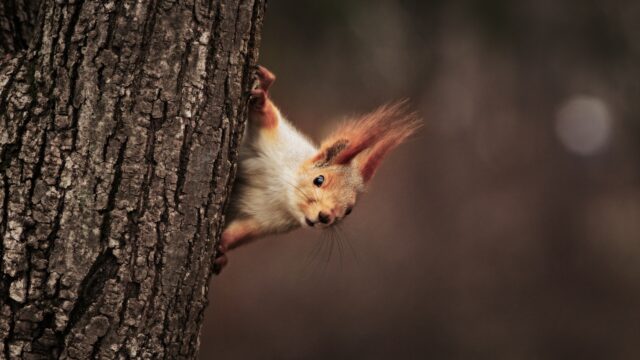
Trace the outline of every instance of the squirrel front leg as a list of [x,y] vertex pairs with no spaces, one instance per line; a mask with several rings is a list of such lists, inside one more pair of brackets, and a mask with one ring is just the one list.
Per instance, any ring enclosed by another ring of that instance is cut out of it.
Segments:
[[[275,130],[279,124],[280,113],[269,97],[268,91],[270,87],[275,80],[275,76],[268,70],[262,66],[258,66],[256,73],[258,84],[251,92],[249,104],[249,119],[250,123],[264,130]],[[250,242],[255,239],[265,234],[265,230],[260,227],[259,223],[249,217],[242,219],[237,219],[228,224],[223,232],[220,244],[217,249],[216,259],[214,261],[214,273],[219,274],[226,265],[228,261],[226,254],[227,251]]]
[[223,232],[220,243],[217,249],[218,253],[214,262],[214,273],[219,274],[226,265],[228,261],[226,254],[227,251],[250,242],[263,234],[259,225],[254,219],[239,219],[233,221],[227,226]]
[[280,115],[280,113],[269,97],[268,91],[270,87],[275,80],[275,75],[262,66],[258,66],[256,73],[258,81],[258,86],[251,91],[249,118],[251,123],[258,124],[261,128],[268,129],[273,129],[278,126]]

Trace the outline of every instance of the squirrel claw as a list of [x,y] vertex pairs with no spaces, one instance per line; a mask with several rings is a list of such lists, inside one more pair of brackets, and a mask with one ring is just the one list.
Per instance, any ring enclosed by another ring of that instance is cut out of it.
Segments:
[[213,272],[215,275],[219,275],[228,262],[228,259],[226,255],[221,255],[221,256],[214,260],[213,267]]
[[258,88],[264,90],[266,93],[276,78],[275,75],[268,70],[264,67],[258,64],[255,74],[257,78],[258,82]]
[[253,87],[250,94],[249,104],[250,104],[252,110],[257,111],[264,111],[267,103],[268,97],[268,90],[269,88],[275,80],[275,75],[264,67],[259,65],[256,68],[254,76],[255,76],[254,81]]
[[217,254],[216,252],[216,257],[213,263],[213,272],[215,275],[219,275],[224,267],[228,264],[228,259],[226,255],[227,247],[221,244],[216,247]]
[[255,89],[251,91],[250,104],[253,110],[262,110],[264,107],[266,103],[266,93],[264,90],[260,89]]

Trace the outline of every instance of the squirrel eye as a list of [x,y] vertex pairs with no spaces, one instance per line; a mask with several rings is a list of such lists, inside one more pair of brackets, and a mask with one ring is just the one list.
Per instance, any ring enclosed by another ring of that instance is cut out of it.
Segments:
[[319,175],[313,180],[313,184],[318,187],[320,187],[324,182],[324,177],[323,175]]
[[349,215],[352,211],[353,209],[352,207],[348,207],[345,212],[345,215]]

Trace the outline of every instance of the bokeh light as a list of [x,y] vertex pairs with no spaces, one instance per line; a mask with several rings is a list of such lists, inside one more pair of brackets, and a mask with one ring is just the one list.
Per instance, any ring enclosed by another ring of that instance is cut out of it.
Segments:
[[563,145],[570,151],[580,155],[592,155],[600,151],[605,147],[609,140],[611,132],[612,122],[608,108],[604,101],[596,97],[576,96],[568,100],[557,113],[556,128],[556,132]]

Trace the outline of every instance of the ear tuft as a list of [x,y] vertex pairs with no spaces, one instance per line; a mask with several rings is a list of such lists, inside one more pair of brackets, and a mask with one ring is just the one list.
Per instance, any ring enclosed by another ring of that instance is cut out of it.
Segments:
[[416,113],[400,112],[389,122],[390,126],[382,135],[374,145],[361,155],[358,156],[358,167],[364,182],[365,183],[369,182],[384,158],[390,151],[405,141],[420,128],[422,124]]
[[[403,141],[419,128],[420,124],[417,115],[413,112],[408,111],[407,101],[401,101],[381,106],[377,109],[354,120],[348,121],[343,124],[337,129],[323,143],[320,151],[315,160],[325,165],[332,164],[344,165],[351,163],[357,156],[359,166],[365,182],[369,180],[385,154]],[[366,156],[364,160],[359,159]]]
[[345,139],[339,139],[327,146],[323,146],[320,152],[316,156],[313,161],[317,167],[322,167],[330,165],[335,159],[337,155],[344,150],[345,150],[349,143],[349,141]]

